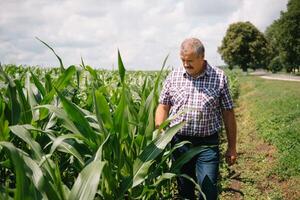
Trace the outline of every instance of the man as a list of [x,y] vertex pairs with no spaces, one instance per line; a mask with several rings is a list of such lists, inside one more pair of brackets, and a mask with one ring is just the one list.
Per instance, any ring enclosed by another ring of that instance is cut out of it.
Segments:
[[[228,142],[228,146],[225,157],[228,164],[231,165],[235,163],[237,157],[236,146],[236,124],[232,99],[229,92],[227,78],[222,70],[209,65],[204,58],[204,47],[200,40],[195,38],[188,38],[182,42],[181,46],[180,55],[184,68],[175,69],[169,74],[164,83],[155,117],[155,123],[157,128],[169,115],[172,116],[181,111],[182,109],[187,108],[187,112],[171,122],[170,127],[185,120],[186,123],[182,129],[176,134],[172,141],[172,145],[185,140],[190,141],[192,145],[185,145],[175,151],[173,157],[175,160],[180,156],[186,152],[192,147],[203,146],[202,151],[181,168],[181,172],[192,177],[197,181],[208,200],[212,200],[217,199],[218,192],[217,189],[217,180],[219,169],[219,135],[223,120],[225,127]],[[178,186],[179,194],[182,198],[191,199],[195,199],[194,183],[184,178],[178,178]]]

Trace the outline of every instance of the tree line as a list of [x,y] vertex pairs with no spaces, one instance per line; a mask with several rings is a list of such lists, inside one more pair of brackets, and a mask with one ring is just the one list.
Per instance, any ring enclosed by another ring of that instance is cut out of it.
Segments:
[[218,51],[225,62],[231,69],[236,66],[240,67],[245,73],[249,68],[254,70],[260,68],[269,70],[275,73],[284,69],[289,73],[299,71],[300,61],[300,0],[289,0],[286,12],[281,11],[280,18],[276,20],[268,27],[264,33],[260,32],[251,22],[239,22],[229,25],[221,45],[218,49]]

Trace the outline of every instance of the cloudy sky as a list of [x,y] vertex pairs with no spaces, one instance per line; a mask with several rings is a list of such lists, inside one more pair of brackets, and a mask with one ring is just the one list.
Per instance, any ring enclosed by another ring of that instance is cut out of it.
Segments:
[[58,66],[58,62],[52,52],[34,37],[38,37],[53,47],[66,66],[73,64],[79,65],[81,56],[86,63],[96,68],[117,69],[117,49],[120,49],[125,67],[131,70],[151,70],[160,69],[164,57],[169,54],[167,65],[176,67],[181,65],[179,57],[179,46],[182,40],[187,37],[199,37],[206,47],[206,58],[210,64],[217,65],[224,64],[217,50],[229,24],[239,21],[250,21],[262,32],[276,19],[280,17],[280,11],[286,11],[287,0],[174,0],[63,0],[0,0],[0,63],[5,64],[21,64],[47,66]]

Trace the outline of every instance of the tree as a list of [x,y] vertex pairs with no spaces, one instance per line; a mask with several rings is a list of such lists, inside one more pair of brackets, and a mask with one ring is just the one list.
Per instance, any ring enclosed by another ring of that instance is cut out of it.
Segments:
[[270,63],[268,67],[268,69],[272,71],[272,73],[275,73],[282,70],[283,67],[279,56],[276,56],[278,57],[273,58]]
[[249,22],[238,22],[230,25],[227,31],[225,36],[222,41],[222,43],[218,50],[223,60],[230,66],[234,66],[236,65],[242,68],[243,71],[245,72],[250,68],[254,69],[266,67],[266,66],[269,61],[268,57],[269,47],[267,41],[264,36],[254,25]]
[[273,58],[279,56],[281,62],[284,66],[287,72],[291,72],[298,68],[299,71],[300,61],[300,0],[290,0],[288,3],[286,12],[282,12],[280,18],[276,20],[267,28],[266,33],[266,37],[270,44],[273,50],[272,55]]

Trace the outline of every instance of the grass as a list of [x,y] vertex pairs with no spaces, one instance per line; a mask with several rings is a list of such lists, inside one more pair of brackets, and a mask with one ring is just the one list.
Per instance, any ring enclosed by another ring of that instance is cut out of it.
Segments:
[[250,110],[252,118],[255,120],[256,128],[257,132],[268,142],[276,146],[278,153],[278,160],[279,162],[275,170],[277,174],[281,176],[281,178],[287,178],[293,176],[300,176],[300,97],[300,88],[298,82],[289,82],[265,80],[259,78],[247,77],[241,78],[241,84],[250,84],[244,93],[247,105]]
[[299,199],[300,195],[300,175],[299,171],[300,161],[299,141],[300,127],[299,128],[300,116],[299,110],[300,102],[300,93],[299,82],[282,81],[274,80],[266,80],[259,77],[251,76],[245,76],[237,72],[240,86],[239,97],[237,101],[236,113],[238,126],[238,139],[237,143],[238,153],[238,161],[236,165],[226,168],[226,166],[221,168],[221,191],[220,200],[245,199],[290,199]]

